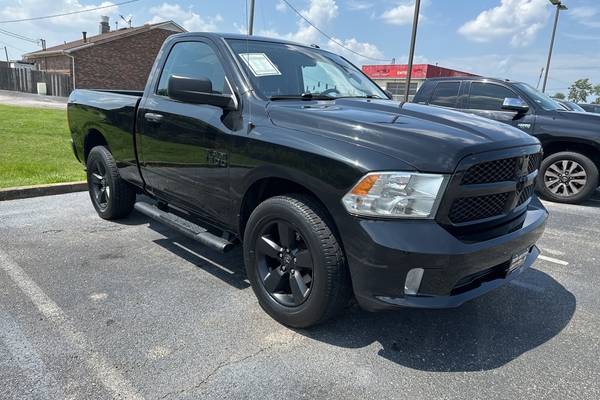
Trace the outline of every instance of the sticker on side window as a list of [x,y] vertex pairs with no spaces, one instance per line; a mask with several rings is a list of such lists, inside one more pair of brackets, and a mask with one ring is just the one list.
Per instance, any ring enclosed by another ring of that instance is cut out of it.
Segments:
[[267,76],[281,75],[281,73],[273,62],[268,58],[266,54],[262,53],[239,53],[240,56],[244,62],[249,68],[254,75],[258,77]]

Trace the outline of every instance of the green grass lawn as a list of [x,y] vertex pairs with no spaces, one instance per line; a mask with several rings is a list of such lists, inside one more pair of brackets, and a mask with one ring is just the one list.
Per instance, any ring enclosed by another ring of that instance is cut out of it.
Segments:
[[71,149],[69,132],[66,117],[66,110],[45,109],[0,105],[0,188],[84,180],[85,176],[82,165],[78,163]]

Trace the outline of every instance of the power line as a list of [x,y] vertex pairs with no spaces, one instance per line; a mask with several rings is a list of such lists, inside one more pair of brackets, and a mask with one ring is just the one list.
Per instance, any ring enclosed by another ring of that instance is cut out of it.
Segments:
[[31,51],[29,50],[25,50],[23,49],[10,44],[2,41],[0,41],[0,44],[2,44],[12,48],[18,51],[20,51],[24,53],[27,53]]
[[37,44],[40,40],[30,38],[20,34],[8,31],[4,29],[0,28],[0,33],[4,34],[11,37],[22,40]]
[[288,0],[281,0],[299,16],[311,26],[334,43],[352,53],[361,57],[375,61],[390,62],[390,59],[381,59],[368,56],[362,54],[349,48],[342,43],[338,41],[328,34],[319,28],[298,11]]
[[64,13],[51,15],[34,17],[21,19],[0,21],[0,23],[10,23],[30,21],[37,20],[47,19],[52,18],[65,16],[87,12],[99,10],[118,6],[132,3],[137,2],[142,0],[129,0],[119,3],[112,4],[110,5],[102,6],[75,11]]

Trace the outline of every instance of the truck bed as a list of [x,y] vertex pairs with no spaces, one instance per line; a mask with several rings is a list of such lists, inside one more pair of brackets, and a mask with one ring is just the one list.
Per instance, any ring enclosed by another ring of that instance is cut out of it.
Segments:
[[[142,183],[141,177],[137,167],[134,137],[137,108],[143,95],[143,91],[117,90],[99,90],[77,89],[69,97],[67,109],[73,144],[73,149],[77,158],[85,164],[87,156],[95,138],[103,138],[120,167],[125,167],[121,171],[126,179],[135,182]],[[95,131],[102,132],[104,136],[87,135]]]

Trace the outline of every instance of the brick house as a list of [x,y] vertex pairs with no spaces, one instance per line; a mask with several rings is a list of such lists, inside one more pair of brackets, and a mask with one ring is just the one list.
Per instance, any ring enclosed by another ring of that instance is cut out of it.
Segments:
[[35,63],[37,69],[43,71],[67,74],[72,78],[73,88],[121,89],[134,90],[143,90],[148,76],[156,56],[165,39],[169,36],[176,33],[185,32],[185,29],[172,21],[110,31],[107,17],[103,17],[98,35],[89,37],[83,31],[81,39],[23,55],[24,60]]

